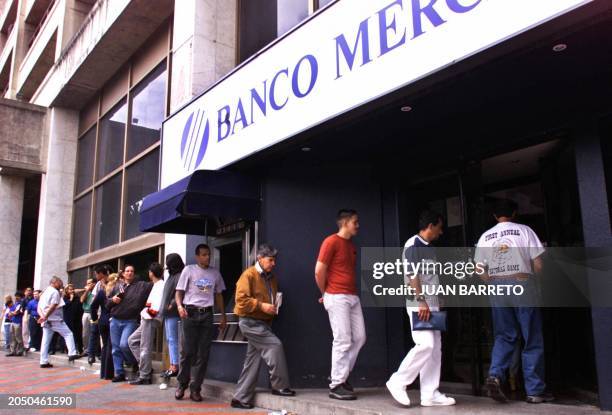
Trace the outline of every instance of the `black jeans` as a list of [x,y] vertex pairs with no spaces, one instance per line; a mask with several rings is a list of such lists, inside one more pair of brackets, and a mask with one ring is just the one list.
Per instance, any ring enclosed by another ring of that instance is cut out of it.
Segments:
[[29,347],[34,348],[39,351],[41,347],[42,334],[42,330],[41,326],[37,322],[37,318],[33,317],[29,317],[28,326],[30,334],[30,338]]
[[209,353],[213,335],[213,313],[209,307],[209,311],[203,312],[188,309],[188,317],[182,320],[183,334],[183,347],[180,360],[180,368],[177,380],[180,385],[185,387],[189,384],[190,390],[200,392],[201,387],[206,373]]

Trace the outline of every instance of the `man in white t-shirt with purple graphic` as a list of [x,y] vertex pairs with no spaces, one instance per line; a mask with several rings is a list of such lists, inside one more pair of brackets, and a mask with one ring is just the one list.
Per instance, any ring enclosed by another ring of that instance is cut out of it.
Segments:
[[535,275],[541,272],[544,247],[535,232],[528,226],[514,222],[517,212],[517,204],[509,200],[499,200],[494,209],[494,216],[498,223],[490,229],[483,233],[478,242],[474,261],[486,264],[486,273],[483,277],[491,284],[509,284],[522,286],[522,295],[502,297],[491,296],[491,304],[494,338],[489,376],[486,382],[489,396],[500,403],[507,400],[502,388],[502,384],[511,365],[513,355],[522,335],[525,343],[522,352],[522,362],[527,402],[532,403],[550,402],[554,397],[545,391],[546,387],[544,380],[544,347],[540,309],[536,307],[537,289],[535,282]]

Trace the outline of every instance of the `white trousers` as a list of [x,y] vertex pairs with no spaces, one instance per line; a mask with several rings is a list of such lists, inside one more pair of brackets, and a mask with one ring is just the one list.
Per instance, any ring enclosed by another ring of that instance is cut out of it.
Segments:
[[[432,330],[421,330],[417,331],[411,330],[412,337],[415,345],[408,353],[401,363],[397,371],[390,377],[389,381],[394,384],[399,386],[404,387],[413,383],[416,377],[420,375],[420,387],[421,401],[426,400],[433,399],[439,387],[441,370],[441,332]],[[415,307],[408,307],[407,309],[412,328],[412,312],[419,309]],[[431,311],[436,311],[432,306]]]
[[366,340],[365,326],[359,297],[355,295],[341,294],[331,294],[325,293],[323,297],[324,305],[328,313],[333,336],[331,374],[331,379],[330,388],[333,388],[344,383],[353,369],[359,352]]
[[48,357],[49,347],[55,331],[64,338],[68,349],[68,356],[76,355],[77,353],[73,334],[64,321],[46,321],[43,326],[43,332],[41,345],[40,364],[48,363]]
[[91,321],[91,316],[90,312],[84,312],[81,319],[82,329],[82,337],[83,347],[85,351],[87,351],[89,343],[89,339],[91,330],[91,326],[90,319]]

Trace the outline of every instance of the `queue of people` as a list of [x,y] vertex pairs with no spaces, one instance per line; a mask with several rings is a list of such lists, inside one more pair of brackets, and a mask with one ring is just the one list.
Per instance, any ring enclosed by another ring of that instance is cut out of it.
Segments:
[[[87,354],[90,365],[100,358],[101,364],[100,378],[117,382],[129,381],[134,385],[152,384],[152,355],[156,334],[162,326],[168,346],[170,366],[160,375],[167,378],[177,377],[176,400],[183,399],[188,389],[190,400],[199,402],[214,333],[214,313],[219,313],[219,330],[224,331],[227,325],[223,295],[225,283],[220,271],[211,266],[211,248],[201,243],[194,251],[195,264],[185,266],[179,254],[172,253],[166,256],[167,279],[162,265],[153,262],[148,269],[148,281],[137,280],[135,267],[128,264],[117,274],[107,266],[95,267],[95,279],[88,279],[86,285],[78,294],[70,285],[63,289],[63,280],[54,276],[45,291],[29,291],[29,298],[20,292],[5,297],[3,312],[3,331],[5,339],[10,339],[8,356],[21,356],[24,350],[22,329],[25,313],[29,336],[29,347],[41,351],[40,368],[52,367],[47,358],[55,335],[61,337],[66,345],[70,362]],[[319,302],[327,313],[332,334],[329,398],[341,400],[354,400],[358,397],[349,379],[366,339],[366,328],[356,282],[357,249],[351,240],[359,233],[359,216],[354,209],[341,209],[335,219],[339,230],[323,240],[315,265],[315,282],[320,294]],[[256,383],[262,362],[268,367],[272,394],[293,397],[283,344],[271,327],[282,301],[278,279],[274,272],[278,250],[267,244],[260,244],[254,264],[243,271],[236,285],[234,313],[239,317],[238,327],[248,343],[244,364],[231,403],[232,408],[252,409]],[[438,275],[422,272],[405,275],[405,282],[417,293],[406,305],[415,344],[385,385],[395,401],[404,406],[411,404],[406,388],[420,378],[420,405],[425,406],[448,406],[457,404],[455,399],[439,392],[442,358],[442,338],[439,330],[415,330],[416,319],[426,321],[441,308],[438,297],[424,292],[423,285],[439,285]],[[521,304],[497,304],[493,300],[492,311],[495,340],[487,384],[489,396],[500,402],[507,400],[502,387],[522,337],[526,342],[521,350],[527,402],[540,403],[552,400],[544,382],[542,323],[539,309]],[[503,200],[495,208],[496,226],[484,233],[477,245],[476,260],[487,263],[487,248],[496,247],[497,235],[504,235],[504,243],[523,251],[520,271],[504,272],[487,269],[483,278],[493,284],[500,278],[527,285],[542,268],[543,245],[530,227],[515,223],[517,205]],[[402,255],[408,262],[437,261],[432,244],[443,234],[444,218],[436,212],[426,211],[420,215],[417,233],[406,241]],[[82,331],[76,338],[75,321],[80,322]],[[128,379],[125,369],[131,369],[132,377]]]

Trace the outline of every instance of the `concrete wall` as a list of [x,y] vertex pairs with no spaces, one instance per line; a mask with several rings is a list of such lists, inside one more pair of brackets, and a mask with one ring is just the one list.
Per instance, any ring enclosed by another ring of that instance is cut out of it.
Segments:
[[0,294],[2,295],[14,293],[17,287],[17,278],[22,219],[22,214],[25,179],[19,176],[9,176],[0,174],[0,253],[0,268],[2,271],[0,274]]
[[40,173],[42,169],[42,150],[46,133],[45,128],[46,109],[33,105],[5,99],[0,99],[0,140],[0,166],[4,169],[10,169],[28,172]]
[[66,275],[66,265],[70,255],[74,183],[75,177],[78,130],[78,112],[57,107],[50,109],[49,136],[49,144],[47,150],[47,159],[46,172],[42,175],[39,217],[36,252],[34,284],[35,288],[45,287],[49,277],[55,275],[63,277]]

